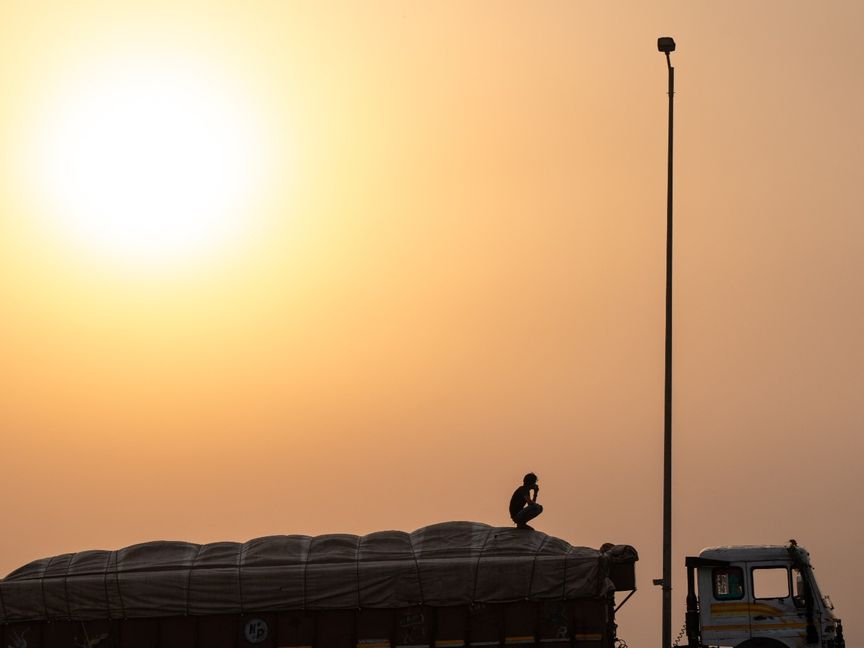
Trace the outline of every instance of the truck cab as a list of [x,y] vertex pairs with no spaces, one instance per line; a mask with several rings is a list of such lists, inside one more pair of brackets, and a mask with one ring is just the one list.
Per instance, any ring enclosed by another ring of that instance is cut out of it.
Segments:
[[788,546],[725,546],[705,549],[698,556],[686,558],[688,585],[686,628],[690,647],[723,646],[746,648],[845,648],[841,620],[835,617],[830,600],[822,595],[814,577],[808,552],[792,540]]

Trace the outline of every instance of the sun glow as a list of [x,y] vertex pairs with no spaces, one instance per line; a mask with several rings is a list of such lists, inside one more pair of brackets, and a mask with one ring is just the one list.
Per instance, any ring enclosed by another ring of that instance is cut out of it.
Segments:
[[95,254],[133,265],[171,265],[214,253],[241,235],[248,222],[248,212],[261,185],[264,151],[259,115],[255,115],[243,93],[204,64],[180,58],[156,59],[150,58],[117,62],[76,75],[57,91],[40,123],[30,176],[51,226]]

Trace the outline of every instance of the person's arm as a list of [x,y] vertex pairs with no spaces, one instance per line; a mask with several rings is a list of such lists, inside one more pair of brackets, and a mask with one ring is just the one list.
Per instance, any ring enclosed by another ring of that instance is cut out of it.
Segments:
[[539,491],[539,485],[535,484],[532,488],[533,494],[533,499],[528,502],[530,503],[536,503],[537,498]]

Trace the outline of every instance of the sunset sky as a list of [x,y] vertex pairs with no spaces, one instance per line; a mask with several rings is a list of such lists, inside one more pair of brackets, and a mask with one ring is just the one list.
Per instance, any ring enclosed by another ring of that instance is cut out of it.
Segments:
[[639,592],[620,613],[620,633],[634,648],[659,644],[661,529],[666,120],[666,65],[655,38],[676,38],[675,438],[674,629],[684,621],[684,558],[709,545],[800,542],[812,552],[817,578],[847,621],[849,645],[864,642],[861,626],[864,452],[864,2],[850,1],[399,2],[94,2],[4,2],[0,8],[0,484],[0,575],[38,557],[91,548],[112,549],[153,539],[240,540],[271,534],[408,530],[449,519],[508,525],[507,501],[526,471],[539,473],[544,514],[534,526],[578,545],[628,543],[638,547]]

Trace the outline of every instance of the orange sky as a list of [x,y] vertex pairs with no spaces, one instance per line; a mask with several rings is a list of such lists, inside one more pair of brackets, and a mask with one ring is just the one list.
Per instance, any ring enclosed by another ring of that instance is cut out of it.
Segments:
[[[864,5],[858,2],[564,2],[128,3],[58,2],[5,4],[0,11],[0,175],[0,429],[2,436],[0,574],[43,555],[167,538],[204,542],[280,533],[368,532],[462,518],[505,525],[508,496],[526,470],[540,474],[545,513],[536,526],[577,544],[630,543],[640,549],[639,594],[621,611],[621,635],[634,646],[660,642],[660,594],[649,582],[660,575],[666,75],[656,36],[674,35],[676,75],[675,606],[683,609],[683,557],[715,543],[782,543],[793,536],[812,551],[818,579],[847,620],[850,644],[864,640],[853,614],[864,603],[855,553],[864,540],[860,461],[864,423],[864,305],[859,281],[864,271],[864,39]],[[185,264],[133,266],[59,234],[73,206],[55,204],[52,221],[40,201],[51,188],[21,175],[45,114],[59,115],[100,63],[122,66],[130,52],[148,61],[200,60],[265,137],[261,179],[242,211],[243,235]]]

